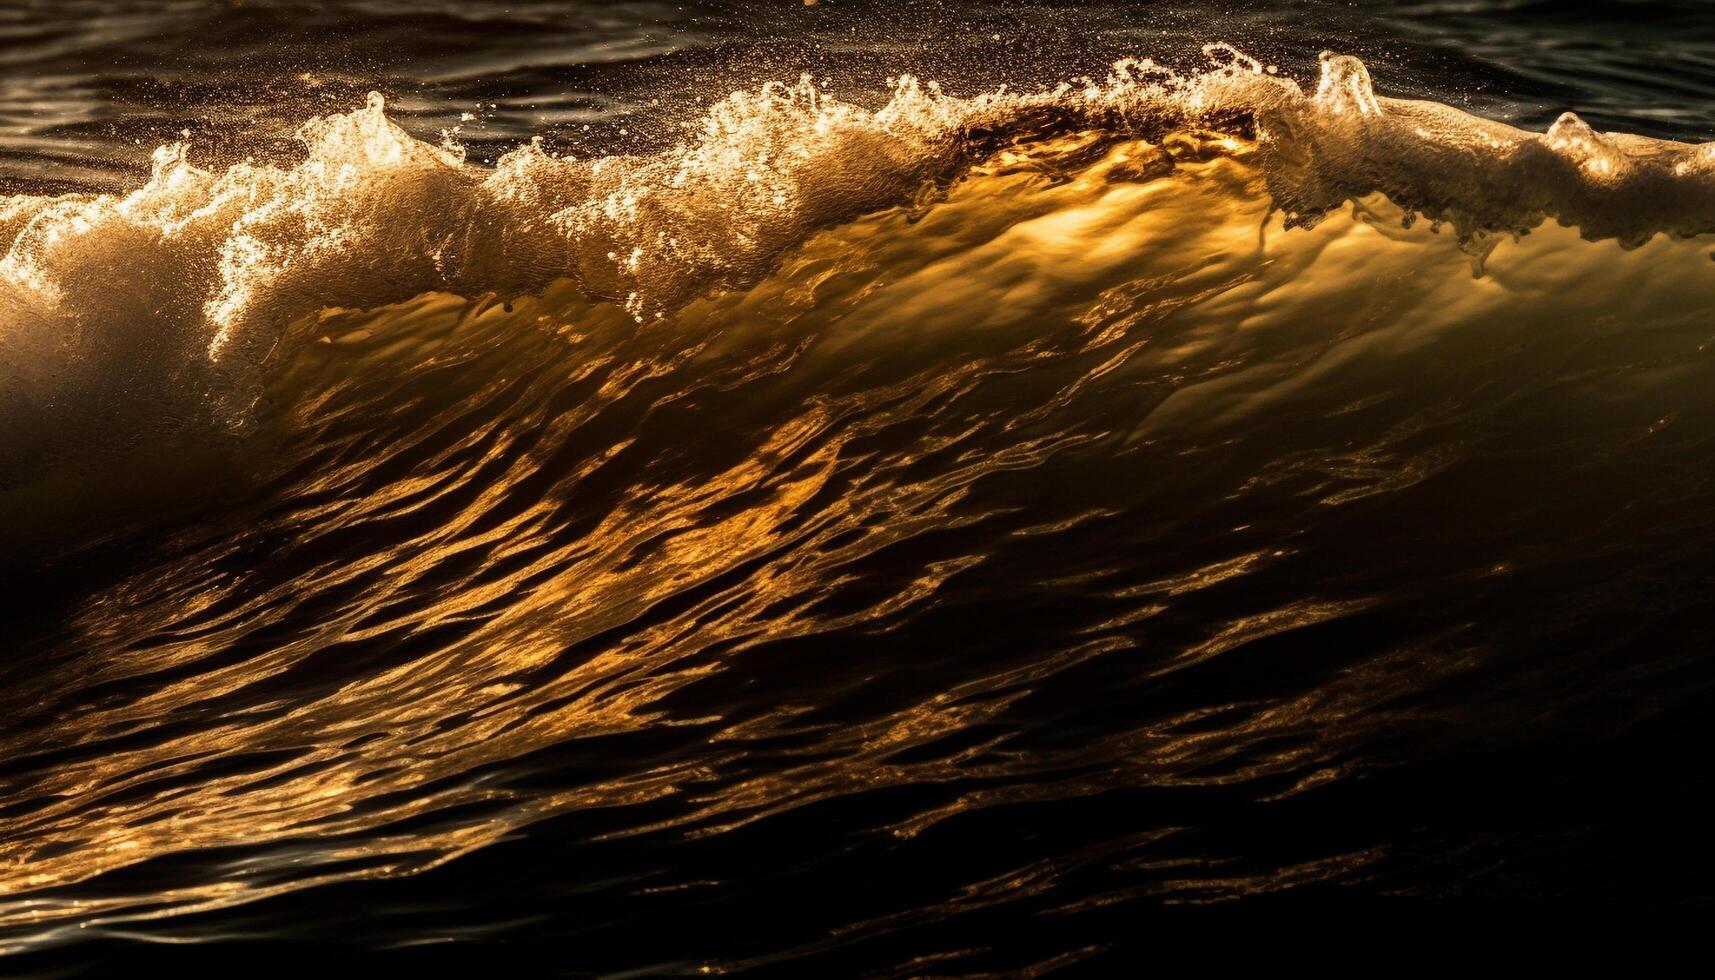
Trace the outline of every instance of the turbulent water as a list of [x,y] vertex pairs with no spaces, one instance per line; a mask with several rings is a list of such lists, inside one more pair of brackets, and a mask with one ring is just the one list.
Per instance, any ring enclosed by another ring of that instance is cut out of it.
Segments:
[[1115,962],[1211,915],[1510,903],[1707,904],[1714,856],[1706,841],[1715,523],[1715,119],[1715,16],[1697,5],[1645,4],[1654,20],[1562,3],[917,6],[355,3],[29,4],[0,13],[0,181],[0,638],[0,970],[35,973],[295,952],[407,959],[550,957],[566,973],[1029,974]]

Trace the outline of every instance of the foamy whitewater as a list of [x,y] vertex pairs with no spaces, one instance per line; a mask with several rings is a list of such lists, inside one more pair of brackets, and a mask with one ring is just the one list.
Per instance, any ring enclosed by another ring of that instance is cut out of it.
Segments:
[[[1600,131],[1569,112],[1535,132],[1431,100],[1388,98],[1352,55],[1273,65],[1217,42],[1197,65],[1126,58],[1084,80],[958,91],[902,74],[875,100],[820,74],[745,87],[683,118],[658,110],[678,144],[605,155],[522,138],[494,153],[460,130],[421,140],[424,97],[374,95],[301,124],[295,151],[206,152],[194,136],[156,149],[147,181],[122,190],[10,195],[0,205],[0,563],[8,575],[0,731],[0,973],[299,954],[477,968],[543,956],[574,974],[1033,975],[1121,954],[1224,915],[1481,902],[1707,903],[1699,787],[1715,777],[1707,760],[1715,473],[1715,145]],[[527,77],[537,55],[525,24],[498,45]]]

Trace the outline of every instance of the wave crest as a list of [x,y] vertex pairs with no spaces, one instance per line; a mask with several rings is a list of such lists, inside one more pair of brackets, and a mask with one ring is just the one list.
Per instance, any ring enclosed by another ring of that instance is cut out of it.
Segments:
[[1288,224],[1310,224],[1332,207],[1377,192],[1452,228],[1479,253],[1492,232],[1521,232],[1552,216],[1590,236],[1635,245],[1660,232],[1690,236],[1715,230],[1715,144],[1691,145],[1596,132],[1569,113],[1544,134],[1530,133],[1440,104],[1380,97],[1359,59],[1326,53],[1311,91],[1228,44],[1208,45],[1209,68],[1186,75],[1143,58],[1117,62],[1105,76],[1031,92],[993,91],[961,99],[908,75],[897,79],[888,103],[874,111],[833,98],[809,77],[734,94],[716,104],[682,144],[660,155],[573,159],[532,140],[486,168],[471,164],[450,133],[437,144],[415,139],[388,119],[381,95],[354,111],[311,120],[298,131],[306,155],[288,167],[246,161],[217,174],[196,167],[183,142],[158,149],[149,181],[128,194],[6,198],[0,205],[0,347],[6,370],[0,394],[8,434],[0,444],[0,471],[15,474],[112,438],[114,426],[188,428],[199,418],[242,430],[268,360],[291,319],[322,308],[374,306],[431,291],[521,296],[567,278],[646,323],[705,293],[752,283],[816,229],[931,195],[972,161],[1048,131],[1164,141],[1175,130],[1213,131],[1199,152],[1248,146]]

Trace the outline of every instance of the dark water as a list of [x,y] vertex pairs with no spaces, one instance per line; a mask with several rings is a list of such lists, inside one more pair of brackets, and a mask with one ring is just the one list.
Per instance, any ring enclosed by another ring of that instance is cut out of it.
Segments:
[[[1706,147],[1715,132],[1715,10],[1701,3],[514,4],[23,3],[0,10],[0,224],[11,247],[0,266],[0,542],[0,973],[51,976],[148,968],[447,968],[621,976],[715,972],[887,976],[1127,972],[1163,947],[1299,917],[1701,909],[1712,901],[1708,820],[1715,597],[1715,287]],[[1121,56],[1195,67],[1217,40],[1260,60],[1241,95],[1195,121],[1175,94],[1066,109]],[[991,111],[893,86],[906,71],[952,92],[1071,90]],[[1381,102],[1329,62],[1316,100],[1277,94],[1283,77],[1316,91],[1322,49],[1363,58]],[[804,71],[824,90],[712,110],[729,93]],[[428,147],[452,129],[462,161]]]

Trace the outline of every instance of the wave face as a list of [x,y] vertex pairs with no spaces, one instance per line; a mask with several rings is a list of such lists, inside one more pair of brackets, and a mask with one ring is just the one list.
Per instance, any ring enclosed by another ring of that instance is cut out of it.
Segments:
[[1196,71],[1127,58],[1093,80],[959,96],[905,75],[873,109],[833,97],[819,77],[744,89],[714,104],[669,147],[590,156],[527,141],[503,153],[409,135],[380,96],[299,125],[296,158],[198,166],[195,142],[164,145],[136,188],[16,195],[0,203],[0,505],[9,581],[0,751],[0,952],[34,965],[312,941],[363,951],[574,955],[576,971],[1043,971],[1120,951],[1140,916],[1207,904],[1253,911],[1368,900],[1707,901],[1708,854],[1685,846],[1700,818],[1684,797],[1706,778],[1712,490],[1715,151],[1709,145],[1597,131],[1570,113],[1538,133],[1430,101],[1379,96],[1362,60],[1326,53],[1304,78],[1217,43]]

